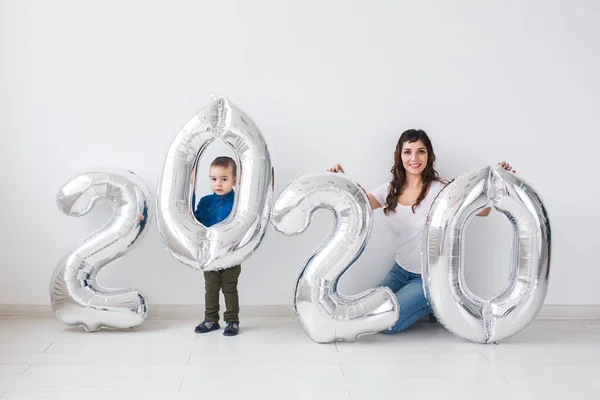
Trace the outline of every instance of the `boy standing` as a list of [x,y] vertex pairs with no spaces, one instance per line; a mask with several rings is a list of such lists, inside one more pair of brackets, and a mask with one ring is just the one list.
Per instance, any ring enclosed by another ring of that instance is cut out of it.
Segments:
[[[195,333],[206,333],[220,328],[219,322],[219,293],[221,289],[225,297],[226,309],[224,316],[226,327],[223,333],[226,336],[236,336],[239,331],[239,301],[237,287],[238,280],[241,270],[241,264],[222,270],[204,272],[205,284],[205,318],[195,329]],[[213,194],[202,197],[194,213],[196,219],[205,226],[209,227],[225,220],[231,212],[235,197],[233,188],[236,184],[236,163],[231,157],[218,157],[211,163],[209,176],[211,189]]]

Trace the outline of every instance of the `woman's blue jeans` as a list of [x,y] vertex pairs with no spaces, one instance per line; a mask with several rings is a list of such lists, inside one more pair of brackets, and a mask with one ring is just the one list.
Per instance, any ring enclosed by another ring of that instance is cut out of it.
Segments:
[[423,317],[428,315],[433,312],[424,294],[422,279],[421,275],[409,272],[405,270],[395,263],[381,283],[378,285],[389,287],[395,294],[398,300],[400,308],[400,315],[398,321],[390,329],[383,331],[383,333],[392,334],[403,330],[407,328]]

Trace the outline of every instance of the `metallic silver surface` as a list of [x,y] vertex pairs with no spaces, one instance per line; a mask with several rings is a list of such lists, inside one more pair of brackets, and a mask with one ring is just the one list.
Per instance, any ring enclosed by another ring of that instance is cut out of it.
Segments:
[[[274,173],[266,143],[260,131],[250,118],[224,98],[217,98],[187,121],[174,140],[167,154],[158,190],[157,207],[157,220],[160,237],[172,256],[193,269],[206,271],[223,269],[240,264],[258,247],[265,233],[272,205]],[[192,195],[195,190],[197,164],[207,146],[218,137],[231,146],[237,157],[238,172],[236,198],[231,214],[223,221],[207,229],[193,217]]]
[[97,276],[103,267],[125,255],[144,235],[151,219],[150,194],[142,181],[130,171],[111,168],[99,168],[82,173],[72,179],[60,189],[56,200],[58,208],[69,216],[80,217],[90,212],[99,201],[106,201],[115,209],[111,219],[104,226],[81,241],[73,251],[68,254],[58,263],[50,283],[50,294],[52,306],[57,318],[68,325],[83,325],[87,331],[95,331],[103,327],[122,329],[139,326],[143,323],[147,313],[146,298],[142,293],[129,289],[105,289],[97,283]]
[[289,236],[297,235],[305,231],[309,224],[313,214],[318,209],[328,209],[334,214],[334,226],[329,235],[319,248],[312,254],[302,269],[296,284],[294,299],[294,307],[303,328],[311,339],[321,344],[336,341],[354,341],[361,335],[374,333],[390,328],[399,319],[399,308],[396,296],[389,288],[376,288],[351,296],[342,295],[337,290],[337,285],[340,278],[362,253],[370,236],[372,223],[372,212],[367,195],[361,187],[342,174],[328,173],[318,173],[299,177],[294,180],[281,192],[274,205],[271,220],[277,231]]
[[[551,241],[550,222],[544,205],[531,185],[501,167],[486,167],[479,170],[467,172],[458,177],[441,192],[431,207],[426,227],[423,251],[423,283],[426,295],[432,306],[436,316],[447,329],[459,336],[475,342],[484,343],[496,342],[514,335],[524,328],[535,318],[543,304],[547,291],[549,280]],[[509,282],[503,291],[492,300],[482,300],[469,291],[463,275],[463,236],[465,224],[476,213],[489,206],[505,215],[513,226],[513,248]]]

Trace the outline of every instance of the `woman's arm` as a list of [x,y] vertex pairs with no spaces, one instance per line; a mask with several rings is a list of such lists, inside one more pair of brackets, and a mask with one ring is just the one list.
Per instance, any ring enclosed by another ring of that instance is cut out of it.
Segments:
[[481,217],[488,217],[491,211],[491,207],[488,207],[484,209],[479,213],[475,215]]
[[376,198],[370,193],[368,193],[368,196],[369,200],[372,210],[375,210],[382,207],[382,206]]

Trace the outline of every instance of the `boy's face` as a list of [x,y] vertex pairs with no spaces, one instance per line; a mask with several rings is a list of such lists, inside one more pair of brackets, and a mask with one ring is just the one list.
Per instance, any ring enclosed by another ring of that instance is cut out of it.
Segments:
[[236,184],[236,179],[233,175],[231,167],[214,166],[210,168],[209,178],[211,190],[218,195],[225,195],[229,193]]

